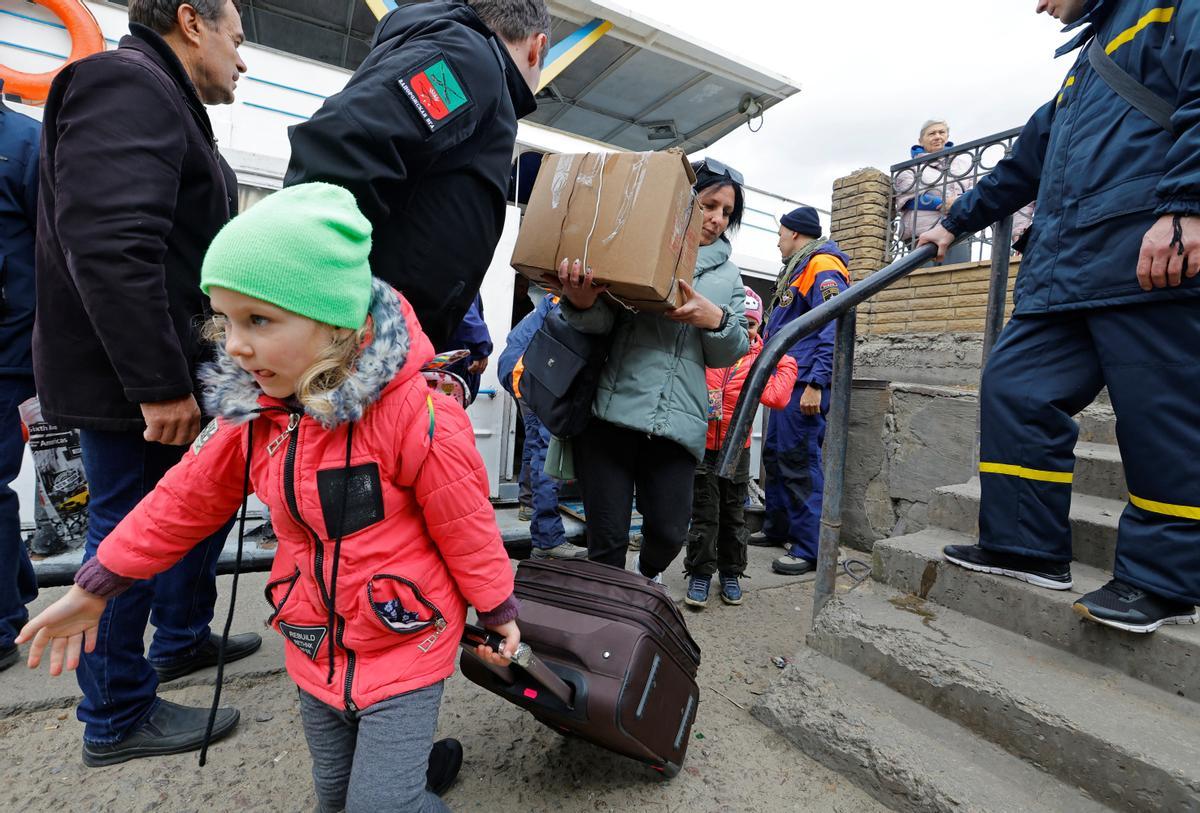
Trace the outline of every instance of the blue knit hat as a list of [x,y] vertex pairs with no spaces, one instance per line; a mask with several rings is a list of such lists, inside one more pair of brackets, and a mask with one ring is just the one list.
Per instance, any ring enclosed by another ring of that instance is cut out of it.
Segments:
[[816,209],[810,206],[801,206],[784,215],[780,220],[782,225],[799,234],[812,237],[819,237],[822,232],[820,221]]

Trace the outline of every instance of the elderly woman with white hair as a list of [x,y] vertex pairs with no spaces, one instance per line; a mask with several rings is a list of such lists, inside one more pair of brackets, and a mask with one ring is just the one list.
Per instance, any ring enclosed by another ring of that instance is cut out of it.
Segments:
[[[934,156],[921,165],[906,169],[897,174],[893,182],[895,209],[899,216],[899,237],[907,243],[913,243],[920,234],[933,227],[950,208],[957,198],[974,186],[971,157],[965,153],[954,156],[936,154],[952,147],[949,126],[944,120],[932,119],[922,124],[918,142],[910,150],[913,159],[926,155]],[[967,262],[970,258],[970,245],[961,243],[947,251],[943,263]]]

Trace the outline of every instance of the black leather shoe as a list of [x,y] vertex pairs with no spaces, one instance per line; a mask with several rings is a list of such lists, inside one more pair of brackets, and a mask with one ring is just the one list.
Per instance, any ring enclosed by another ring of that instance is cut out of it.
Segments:
[[[96,745],[83,742],[83,761],[89,768],[112,765],[138,758],[183,753],[201,749],[210,709],[184,706],[160,699],[156,708],[140,728],[120,742],[108,745]],[[235,727],[239,719],[239,710],[232,708],[220,708],[217,713],[211,739],[214,742],[229,734]]]
[[434,743],[430,753],[427,771],[427,790],[441,796],[452,786],[461,768],[463,760],[463,749],[461,744],[457,739],[447,738]]
[[[158,675],[160,683],[171,681],[185,676],[201,669],[216,666],[218,659],[218,647],[222,636],[211,634],[209,638],[191,657],[162,666],[152,664]],[[255,633],[246,633],[229,637],[225,653],[225,663],[228,664],[252,654],[260,648],[262,641],[261,636]]]
[[0,671],[4,671],[14,665],[19,659],[19,650],[16,644],[11,644],[6,647],[0,647]]

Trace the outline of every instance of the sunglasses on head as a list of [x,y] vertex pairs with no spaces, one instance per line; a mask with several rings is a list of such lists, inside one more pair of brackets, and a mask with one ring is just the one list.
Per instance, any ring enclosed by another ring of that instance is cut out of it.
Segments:
[[699,179],[703,173],[713,177],[727,178],[739,185],[744,185],[744,177],[741,172],[715,159],[707,157],[700,161],[691,163],[693,170]]

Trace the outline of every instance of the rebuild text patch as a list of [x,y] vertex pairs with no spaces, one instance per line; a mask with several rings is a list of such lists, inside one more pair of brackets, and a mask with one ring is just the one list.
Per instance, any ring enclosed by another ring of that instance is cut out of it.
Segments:
[[291,642],[311,659],[315,660],[319,648],[328,631],[325,626],[308,626],[292,625],[280,621],[279,628]]
[[397,82],[431,132],[437,131],[471,106],[471,100],[447,57],[439,53],[416,68],[405,72]]

